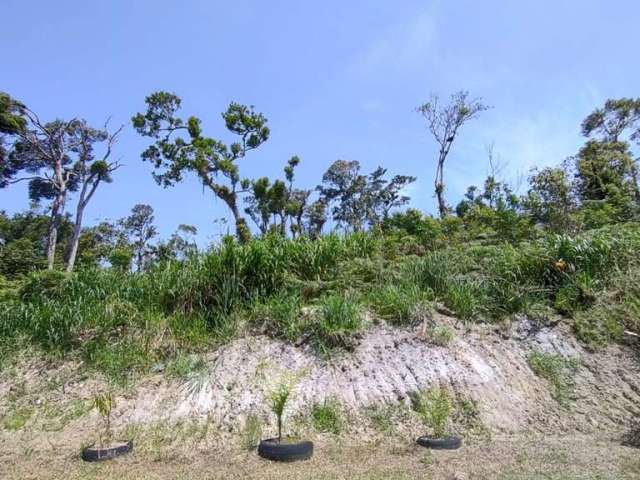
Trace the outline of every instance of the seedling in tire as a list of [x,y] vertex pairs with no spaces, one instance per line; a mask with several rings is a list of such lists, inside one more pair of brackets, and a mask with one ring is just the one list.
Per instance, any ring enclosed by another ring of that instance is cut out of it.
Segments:
[[428,435],[422,436],[417,439],[417,443],[425,447],[435,449],[456,449],[460,447],[461,443],[461,438],[447,435],[447,427],[453,407],[451,397],[447,390],[440,388],[433,388],[419,393],[414,398],[414,410],[419,414],[426,426],[431,428],[433,435]]
[[288,442],[282,437],[284,411],[287,404],[292,395],[293,390],[295,386],[296,379],[289,377],[281,380],[268,396],[268,400],[271,411],[276,415],[278,436],[274,438],[263,440],[259,443],[258,453],[261,457],[277,461],[289,461],[304,460],[310,458],[313,454],[313,443],[309,441],[295,442]]
[[125,454],[131,451],[133,447],[132,441],[112,441],[111,416],[112,411],[115,406],[115,401],[111,392],[99,394],[94,397],[94,406],[100,415],[103,423],[103,429],[98,435],[98,446],[92,445],[82,450],[82,459],[91,462],[106,460]]

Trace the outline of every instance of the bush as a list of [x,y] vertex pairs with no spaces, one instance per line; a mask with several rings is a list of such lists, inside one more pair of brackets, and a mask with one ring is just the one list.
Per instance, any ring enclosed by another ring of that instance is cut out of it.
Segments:
[[442,388],[435,387],[428,390],[419,392],[413,397],[413,409],[421,418],[427,427],[431,428],[435,437],[443,437],[446,433],[447,427],[453,408],[453,403],[450,395],[448,391]]

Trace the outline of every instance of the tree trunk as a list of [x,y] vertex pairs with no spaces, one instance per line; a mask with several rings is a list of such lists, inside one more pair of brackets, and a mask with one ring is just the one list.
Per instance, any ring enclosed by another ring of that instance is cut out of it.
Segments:
[[58,231],[61,220],[63,207],[64,209],[65,192],[63,191],[57,195],[52,205],[51,216],[48,229],[47,248],[47,261],[48,269],[51,270],[54,268]]
[[67,269],[66,267],[67,272],[72,272],[74,268],[75,263],[79,244],[79,240],[81,232],[82,225],[82,221],[85,205],[79,202],[77,209],[73,235],[71,242],[68,258]]
[[438,208],[441,219],[447,215],[448,211],[444,194],[443,169],[444,160],[442,157],[443,153],[441,151],[441,157],[438,161],[438,163],[434,185],[438,204]]

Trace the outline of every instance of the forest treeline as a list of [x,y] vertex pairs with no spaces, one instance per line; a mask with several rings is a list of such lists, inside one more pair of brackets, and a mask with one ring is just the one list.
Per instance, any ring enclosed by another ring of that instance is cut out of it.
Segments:
[[[232,234],[203,251],[196,244],[197,227],[180,224],[170,238],[158,239],[152,205],[135,205],[126,218],[84,226],[83,218],[101,184],[115,181],[124,167],[115,159],[122,128],[94,127],[81,119],[43,121],[30,107],[7,94],[0,94],[0,188],[27,181],[29,208],[13,215],[0,212],[0,335],[5,353],[16,348],[19,339],[40,345],[47,352],[82,354],[90,364],[126,371],[147,365],[151,358],[227,338],[248,327],[291,340],[307,339],[323,351],[349,346],[351,335],[364,329],[362,309],[369,309],[390,323],[408,325],[437,301],[465,320],[501,322],[520,312],[546,319],[555,314],[569,318],[580,339],[595,346],[620,338],[624,329],[637,328],[640,308],[636,251],[640,244],[640,189],[634,148],[640,143],[640,99],[610,99],[583,120],[584,146],[556,166],[530,170],[525,187],[516,189],[505,180],[491,149],[486,153],[489,172],[483,184],[470,186],[457,206],[447,202],[446,169],[449,156],[468,121],[480,121],[488,106],[462,90],[444,101],[434,95],[415,110],[436,144],[434,188],[438,217],[408,207],[408,187],[417,179],[408,172],[389,173],[383,166],[365,173],[357,160],[335,160],[312,189],[297,184],[296,171],[305,165],[296,154],[284,162],[281,177],[249,178],[242,173],[270,136],[267,118],[250,106],[232,103],[222,115],[222,122],[235,141],[226,143],[209,135],[199,118],[181,114],[181,98],[163,91],[147,96],[144,109],[132,117],[133,128],[150,142],[141,155],[159,186],[170,188],[190,174],[227,207]],[[304,305],[314,305],[314,315],[302,314]]]

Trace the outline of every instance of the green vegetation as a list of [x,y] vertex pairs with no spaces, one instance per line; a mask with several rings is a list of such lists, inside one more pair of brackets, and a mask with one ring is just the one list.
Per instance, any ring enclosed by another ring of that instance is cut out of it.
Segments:
[[442,388],[434,387],[431,389],[419,392],[413,397],[413,409],[421,418],[426,425],[432,429],[433,437],[442,437],[447,433],[447,429],[453,410],[454,405],[451,396],[448,391]]
[[313,405],[311,411],[311,418],[314,429],[319,432],[326,433],[338,434],[342,431],[344,423],[343,416],[339,403],[333,400],[326,400],[322,403]]
[[254,414],[249,414],[246,419],[241,434],[241,447],[248,450],[254,450],[261,440],[263,424],[260,418]]
[[[0,213],[0,364],[21,349],[35,347],[49,358],[74,358],[122,383],[136,374],[160,367],[171,377],[189,378],[200,367],[189,359],[253,329],[296,344],[310,343],[324,357],[354,346],[371,321],[406,327],[425,321],[434,305],[443,305],[464,322],[507,322],[514,314],[545,315],[555,312],[571,325],[580,340],[594,349],[622,339],[625,330],[640,330],[640,225],[640,188],[631,145],[640,133],[640,99],[610,100],[583,121],[584,146],[562,166],[530,171],[526,192],[520,196],[499,175],[492,149],[488,151],[490,173],[481,186],[470,186],[456,207],[446,204],[444,166],[460,128],[488,108],[482,101],[461,90],[445,105],[433,98],[419,108],[439,146],[435,184],[439,219],[415,209],[399,210],[410,201],[403,191],[417,178],[406,175],[389,176],[383,167],[364,174],[358,161],[337,160],[330,164],[314,191],[293,187],[301,160],[295,155],[286,162],[283,179],[241,178],[239,165],[271,136],[266,117],[249,107],[233,102],[223,114],[224,125],[238,140],[227,144],[204,134],[198,117],[179,117],[181,98],[163,91],[148,95],[145,110],[132,118],[135,131],[152,141],[141,157],[152,165],[154,178],[163,186],[175,185],[192,173],[226,206],[235,225],[235,236],[227,235],[203,251],[195,244],[196,227],[181,224],[169,239],[158,240],[153,206],[138,203],[125,218],[88,227],[82,224],[83,212],[98,185],[109,180],[119,165],[109,159],[119,131],[94,130],[81,120],[41,123],[30,109],[6,94],[0,94],[1,146],[0,189],[28,180],[31,200],[40,200],[48,213],[35,209],[11,215]],[[433,343],[445,346],[452,340],[452,330],[438,325],[428,332]],[[75,216],[64,216],[61,207],[70,196],[77,195]],[[56,155],[38,151],[36,139],[55,148]],[[66,148],[80,137],[86,140],[82,148]],[[247,217],[255,222],[256,232],[250,230]],[[323,232],[331,221],[333,233]]]
[[529,365],[535,374],[547,380],[550,384],[553,390],[552,395],[559,403],[565,404],[570,400],[573,384],[572,377],[578,367],[578,361],[575,359],[567,359],[559,354],[552,354],[535,351],[528,355],[528,361]]

